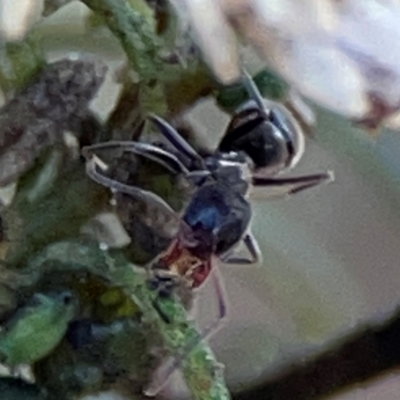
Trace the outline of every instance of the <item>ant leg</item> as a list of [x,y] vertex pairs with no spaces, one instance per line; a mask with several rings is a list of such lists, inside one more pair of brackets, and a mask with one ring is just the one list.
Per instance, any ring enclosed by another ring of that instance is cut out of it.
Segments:
[[106,170],[107,167],[97,156],[93,155],[86,161],[86,174],[94,181],[113,190],[130,195],[135,199],[151,206],[156,207],[166,214],[175,219],[180,220],[178,214],[159,196],[149,191],[143,190],[133,186],[127,185],[107,177],[98,172],[97,167],[98,166]]
[[217,319],[201,332],[199,336],[191,342],[190,341],[179,355],[169,358],[160,368],[157,372],[155,378],[148,387],[144,391],[145,395],[152,397],[157,395],[165,386],[170,378],[177,369],[179,369],[184,360],[196,347],[199,343],[210,338],[214,334],[222,327],[223,323],[226,319],[227,313],[227,304],[225,291],[221,277],[217,269],[214,269],[211,274],[211,277],[213,285],[218,302],[218,315]]
[[152,302],[153,306],[156,310],[160,316],[163,321],[168,324],[172,322],[170,318],[161,308],[159,304],[159,298],[167,298],[171,297],[176,287],[177,283],[175,279],[175,275],[165,272],[165,274],[159,274],[160,271],[155,271],[154,275],[149,277],[148,284],[151,289],[157,292],[156,296]]
[[186,156],[189,160],[193,162],[202,163],[203,159],[187,141],[167,122],[159,117],[155,115],[151,115],[147,117],[159,130],[170,143],[181,153]]
[[[192,343],[188,345],[185,351],[186,355],[195,348],[200,341],[207,340],[211,338],[215,333],[221,329],[223,325],[226,320],[227,315],[228,305],[226,293],[222,278],[218,268],[214,268],[211,272],[211,281],[215,294],[218,304],[218,314],[217,319],[201,332],[199,338]],[[184,357],[180,358],[183,359]]]
[[205,180],[205,179],[211,175],[211,171],[205,169],[204,170],[200,170],[190,171],[185,177],[192,185],[197,186],[201,186]]
[[246,258],[247,257],[241,257],[233,255],[229,252],[224,254],[220,257],[222,262],[226,264],[248,265],[257,264],[261,262],[262,257],[260,249],[258,244],[256,240],[252,234],[249,233],[244,236],[243,241],[249,253],[250,257]]
[[123,151],[131,152],[137,155],[143,156],[156,162],[162,165],[172,172],[174,173],[183,175],[188,181],[197,186],[208,176],[212,173],[207,170],[201,170],[189,171],[179,159],[174,155],[156,146],[146,143],[126,141],[112,141],[108,142],[100,143],[85,147],[81,150],[83,155],[88,160],[96,150],[110,150],[119,148]]
[[120,149],[124,152],[130,152],[134,154],[148,158],[162,165],[172,172],[185,175],[189,172],[186,167],[182,164],[176,156],[162,149],[147,143],[128,141],[110,141],[108,142],[100,143],[84,147],[82,150],[82,154],[87,160],[93,155],[92,153],[98,150],[105,150]]
[[252,177],[252,182],[253,186],[277,187],[281,187],[285,190],[279,194],[283,196],[294,194],[324,183],[329,183],[334,181],[334,173],[331,171],[324,173],[302,176],[298,177],[276,178],[271,178],[255,176]]

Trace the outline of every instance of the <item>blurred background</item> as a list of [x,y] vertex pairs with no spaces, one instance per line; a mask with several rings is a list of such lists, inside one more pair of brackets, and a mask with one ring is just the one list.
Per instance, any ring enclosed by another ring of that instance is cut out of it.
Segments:
[[[285,200],[253,200],[254,208],[253,231],[260,244],[264,260],[260,267],[241,267],[221,266],[230,302],[230,317],[226,327],[210,340],[219,358],[225,365],[228,381],[238,388],[261,379],[292,361],[301,359],[320,349],[366,323],[384,319],[398,307],[400,275],[398,263],[400,252],[398,238],[400,234],[398,173],[400,142],[398,133],[386,131],[375,142],[340,116],[318,109],[316,140],[308,140],[305,155],[295,172],[300,174],[330,169],[335,171],[335,183],[302,193]],[[204,103],[192,114],[199,127],[202,121],[210,122],[210,127],[204,127],[208,138],[214,136],[219,124],[223,126],[224,116],[216,114],[212,121],[213,105]],[[354,398],[383,399],[398,399],[397,390],[387,391],[387,397],[374,388],[369,395],[355,391]],[[205,320],[208,316],[212,301],[205,289],[199,302]],[[391,378],[387,384],[394,385],[396,380]]]
[[[252,200],[254,207],[253,232],[259,243],[263,256],[263,264],[257,267],[221,266],[230,305],[228,323],[210,341],[219,361],[226,365],[226,376],[230,387],[240,390],[261,382],[289,363],[303,359],[325,348],[357,327],[383,320],[400,305],[400,245],[400,134],[385,128],[376,139],[370,136],[345,117],[309,102],[316,114],[316,123],[313,138],[307,138],[305,155],[293,172],[294,175],[334,170],[336,178],[334,183],[313,189],[284,200],[265,200],[261,189],[256,191]],[[88,9],[79,2],[72,2],[49,18],[37,28],[43,37],[42,42],[49,59],[54,60],[74,52],[89,52],[102,56],[112,68],[107,81],[93,105],[93,109],[105,120],[121,88],[112,77],[125,61],[123,53],[111,36],[97,31],[94,35],[87,34],[85,25]],[[205,145],[212,149],[216,146],[229,120],[228,116],[217,108],[213,99],[199,101],[186,117]],[[331,398],[346,400],[394,400],[399,398],[400,378],[395,371]],[[197,318],[200,326],[205,326],[214,316],[210,312],[216,305],[207,285],[199,292]],[[249,50],[244,58],[249,72],[256,73],[264,64]],[[174,397],[184,392],[183,387],[172,392]]]

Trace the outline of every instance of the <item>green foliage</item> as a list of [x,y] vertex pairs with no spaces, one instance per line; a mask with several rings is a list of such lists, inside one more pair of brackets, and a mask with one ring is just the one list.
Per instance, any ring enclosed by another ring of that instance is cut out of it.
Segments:
[[[287,83],[282,80],[277,74],[268,69],[264,69],[258,73],[253,77],[255,83],[260,91],[261,94],[267,98],[278,101],[283,99],[287,93],[288,87]],[[243,85],[237,84],[225,88],[221,88],[216,97],[217,103],[220,107],[229,112],[232,112],[244,102],[249,99],[248,98],[247,92]]]
[[[149,272],[135,264],[139,261],[147,262],[160,242],[169,241],[150,225],[146,233],[151,243],[143,243],[143,232],[131,220],[144,217],[151,219],[143,205],[137,205],[126,196],[110,205],[111,192],[87,178],[84,161],[78,156],[80,148],[97,140],[138,139],[143,118],[150,112],[175,118],[203,97],[217,93],[218,104],[230,113],[247,97],[242,87],[218,88],[187,32],[182,32],[173,7],[152,8],[147,0],[81,0],[92,12],[85,27],[88,41],[99,31],[117,39],[128,60],[122,79],[123,90],[108,120],[103,121],[93,114],[89,106],[105,78],[106,66],[80,56],[46,65],[41,45],[45,30],[35,29],[20,43],[0,43],[0,87],[8,102],[0,111],[0,186],[16,182],[16,194],[7,208],[0,204],[1,218],[6,228],[1,250],[7,254],[0,267],[0,359],[8,368],[25,363],[32,367],[38,387],[29,386],[18,380],[0,379],[1,399],[41,400],[45,389],[51,399],[71,399],[115,386],[124,386],[139,393],[152,377],[155,365],[168,356],[183,356],[182,371],[194,400],[229,399],[229,393],[225,385],[221,366],[188,317],[178,291],[172,298],[161,298],[149,284]],[[181,210],[184,203],[184,190],[178,190],[178,180],[164,169],[146,162],[135,164],[135,160],[111,154],[115,161],[108,163],[128,181],[160,195],[176,210]],[[102,211],[114,212],[130,235],[132,242],[126,249],[104,249],[86,229]],[[284,96],[287,87],[269,71],[263,71],[254,78],[262,93],[275,99]],[[66,0],[44,0],[44,16],[51,15],[70,1]],[[64,142],[67,134],[74,136],[75,145]],[[195,342],[199,343],[188,355],[184,351]]]
[[[62,271],[71,270],[71,271],[84,270],[106,279],[113,286],[118,287],[137,304],[143,315],[143,322],[150,325],[160,336],[167,349],[173,354],[177,354],[190,343],[200,337],[192,322],[188,320],[185,309],[181,303],[175,298],[158,299],[156,292],[149,287],[147,280],[147,274],[130,263],[125,258],[119,251],[110,253],[100,250],[97,244],[85,245],[75,242],[59,242],[49,246],[29,264],[29,270],[38,271],[42,274],[50,269]],[[229,399],[229,394],[224,384],[220,365],[216,362],[211,349],[199,340],[199,344],[183,362],[183,372],[194,399]],[[155,298],[164,313],[170,319],[171,323],[166,323],[154,306]]]
[[10,319],[2,332],[0,338],[0,353],[7,365],[14,366],[21,364],[31,364],[45,357],[59,344],[65,333],[69,323],[73,318],[75,314],[75,305],[69,295],[65,293],[49,295],[38,293],[33,296],[30,304],[21,309]]
[[81,227],[103,207],[105,201],[109,198],[109,194],[102,188],[89,180],[80,161],[65,162],[65,158],[55,151],[44,156],[43,165],[39,164],[22,179],[19,184],[19,189],[12,207],[4,214],[11,227],[18,214],[19,224],[11,229],[10,235],[18,238],[18,242],[11,242],[8,254],[8,261],[15,265],[23,265],[27,259],[49,243],[64,238],[73,238],[79,236]]
[[117,1],[109,0],[82,0],[86,5],[100,17],[103,18],[105,23],[113,33],[119,40],[133,66],[140,76],[143,81],[147,82],[155,78],[158,74],[162,73],[164,66],[160,56],[161,44],[154,30],[154,25],[149,22],[148,18],[131,6],[128,1],[124,0]]
[[36,41],[32,36],[24,41],[19,43],[10,43],[0,42],[0,87],[4,93],[8,95],[16,89],[18,90],[24,88],[34,74],[35,75],[44,65],[44,58],[41,50]]

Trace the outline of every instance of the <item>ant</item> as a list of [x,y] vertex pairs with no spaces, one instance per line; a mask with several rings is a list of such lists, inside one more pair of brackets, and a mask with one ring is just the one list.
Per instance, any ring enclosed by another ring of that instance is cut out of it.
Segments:
[[[250,76],[244,71],[243,78],[250,100],[242,105],[234,114],[219,145],[213,154],[203,157],[166,121],[154,115],[148,117],[177,151],[177,155],[154,145],[138,142],[111,142],[96,144],[83,148],[83,155],[87,158],[86,172],[93,180],[114,190],[122,192],[148,204],[156,206],[180,221],[178,233],[168,249],[151,264],[153,276],[150,282],[161,296],[169,296],[179,279],[192,289],[200,287],[209,276],[212,281],[219,303],[217,320],[200,333],[200,340],[207,339],[218,330],[227,313],[226,295],[217,268],[213,267],[218,260],[230,264],[257,264],[261,258],[259,247],[250,230],[252,210],[248,198],[251,187],[283,187],[285,195],[291,195],[334,179],[332,171],[295,177],[278,177],[277,175],[294,167],[304,153],[304,136],[297,122],[284,107],[264,99]],[[99,150],[117,148],[146,157],[159,163],[171,171],[186,178],[196,188],[192,198],[180,218],[163,199],[151,192],[110,179],[99,172],[98,168],[107,168],[92,152]],[[186,349],[165,366],[161,379],[145,392],[149,395],[157,394],[188,353],[198,344],[198,340],[188,344]],[[243,242],[249,254],[245,257],[236,255],[235,250],[239,242]]]

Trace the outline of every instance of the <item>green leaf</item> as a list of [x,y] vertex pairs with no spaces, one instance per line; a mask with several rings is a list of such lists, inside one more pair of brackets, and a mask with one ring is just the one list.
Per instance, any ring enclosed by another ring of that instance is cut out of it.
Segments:
[[93,182],[86,176],[83,166],[79,160],[68,163],[68,159],[64,157],[60,160],[56,150],[46,155],[36,167],[21,179],[15,201],[9,209],[5,210],[4,217],[9,227],[10,245],[7,257],[8,262],[14,265],[23,265],[34,254],[53,241],[78,237],[82,226],[102,208],[109,197],[108,190]]
[[7,95],[15,89],[19,90],[25,87],[26,85],[44,65],[44,58],[40,48],[32,36],[22,42],[14,43],[10,43],[0,42],[0,86],[4,93]]
[[[277,74],[268,69],[264,69],[253,77],[255,83],[263,96],[273,100],[282,100],[285,96],[289,88],[288,84],[281,79]],[[229,112],[232,112],[248,99],[248,95],[244,86],[240,84],[230,86],[219,89],[219,92],[216,97],[217,103],[220,107]]]
[[0,353],[5,359],[5,363],[10,366],[15,366],[21,364],[32,364],[48,355],[60,342],[66,331],[69,323],[75,315],[75,305],[71,300],[70,295],[65,293],[51,295],[39,294],[35,294],[31,303],[19,310],[6,325],[0,336]]

